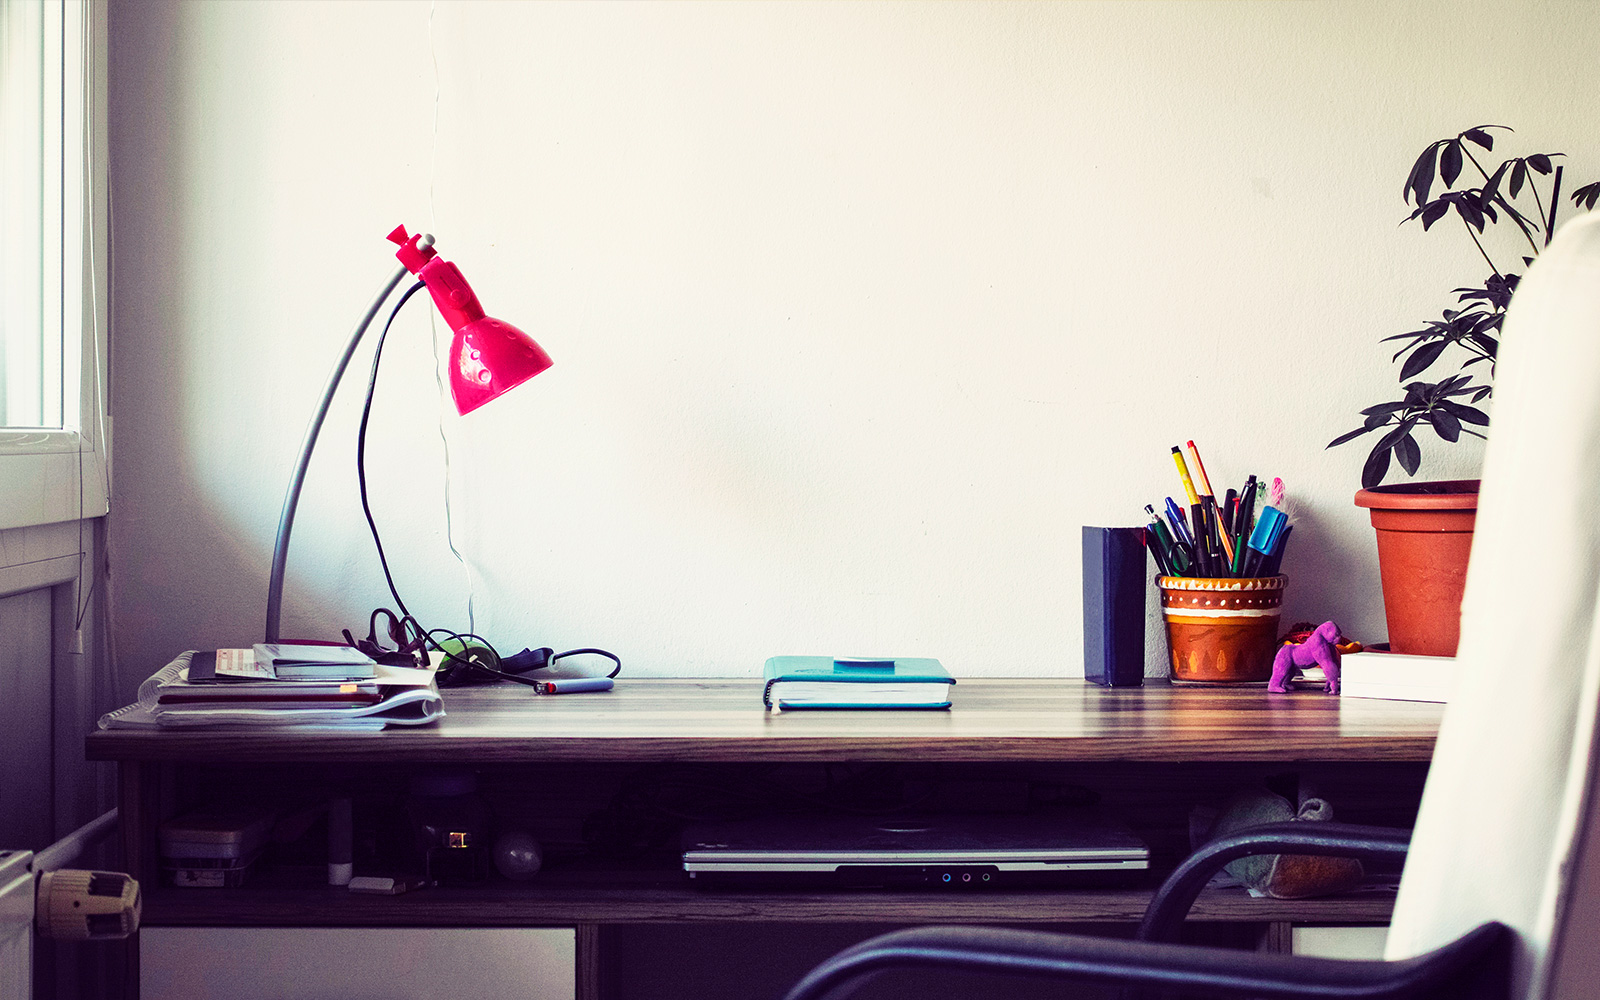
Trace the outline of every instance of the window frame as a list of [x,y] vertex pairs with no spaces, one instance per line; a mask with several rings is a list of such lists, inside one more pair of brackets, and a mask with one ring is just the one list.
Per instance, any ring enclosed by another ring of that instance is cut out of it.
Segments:
[[[56,74],[60,85],[47,98],[60,103],[59,128],[46,134],[46,144],[55,143],[57,152],[46,157],[60,179],[46,185],[44,257],[55,265],[46,276],[45,322],[61,333],[62,400],[60,428],[0,427],[0,530],[102,517],[108,512],[110,492],[108,378],[109,207],[107,101],[107,5],[89,0],[44,0],[47,74]],[[48,125],[56,106],[52,103],[45,116]]]

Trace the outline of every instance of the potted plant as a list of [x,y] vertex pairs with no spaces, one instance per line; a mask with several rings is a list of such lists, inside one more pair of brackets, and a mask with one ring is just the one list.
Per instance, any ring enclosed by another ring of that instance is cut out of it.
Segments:
[[[1494,130],[1512,131],[1505,126],[1481,125],[1429,144],[1415,161],[1403,187],[1403,201],[1415,207],[1404,222],[1420,221],[1425,231],[1453,215],[1491,270],[1481,285],[1453,289],[1457,305],[1415,330],[1382,338],[1400,345],[1392,360],[1400,364],[1401,398],[1364,408],[1363,425],[1330,441],[1330,448],[1374,432],[1381,432],[1364,465],[1357,505],[1369,508],[1377,536],[1391,647],[1398,652],[1453,656],[1458,638],[1460,601],[1476,508],[1477,480],[1380,485],[1395,463],[1410,477],[1420,467],[1421,449],[1414,434],[1425,427],[1449,444],[1466,436],[1483,437],[1491,417],[1476,404],[1490,398],[1502,322],[1521,273],[1501,266],[1509,252],[1485,245],[1491,228],[1512,239],[1522,268],[1531,263],[1555,233],[1561,203],[1563,171],[1557,152],[1508,157],[1492,167],[1479,156],[1494,151]],[[1592,210],[1600,199],[1600,181],[1575,189],[1569,196],[1575,207]],[[1439,362],[1454,363],[1455,371],[1432,383],[1423,377]]]

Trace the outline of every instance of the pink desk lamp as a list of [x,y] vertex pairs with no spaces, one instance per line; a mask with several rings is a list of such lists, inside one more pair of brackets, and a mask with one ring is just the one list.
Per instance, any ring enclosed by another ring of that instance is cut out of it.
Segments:
[[487,316],[458,267],[438,257],[431,236],[420,234],[409,236],[400,225],[387,238],[401,247],[396,255],[403,265],[383,286],[354,331],[332,373],[306,433],[281,514],[272,561],[267,606],[266,642],[280,642],[281,603],[288,543],[301,489],[315,443],[332,399],[358,343],[385,302],[408,272],[427,286],[441,314],[454,332],[448,361],[452,396],[459,414],[467,414],[545,370],[552,362],[546,353],[531,337],[506,322]]

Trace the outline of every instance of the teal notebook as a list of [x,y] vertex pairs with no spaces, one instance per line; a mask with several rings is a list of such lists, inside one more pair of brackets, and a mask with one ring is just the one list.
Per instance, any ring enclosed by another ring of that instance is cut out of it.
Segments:
[[768,659],[765,666],[764,704],[770,709],[947,709],[951,707],[950,687],[956,682],[935,658],[837,658],[822,656],[779,656]]

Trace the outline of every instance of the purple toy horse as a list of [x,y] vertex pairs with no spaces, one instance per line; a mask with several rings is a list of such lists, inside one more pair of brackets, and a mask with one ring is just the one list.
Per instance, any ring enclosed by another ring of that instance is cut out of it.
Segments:
[[1336,647],[1341,637],[1335,622],[1328,621],[1317,627],[1303,643],[1282,645],[1277,651],[1268,688],[1270,692],[1283,693],[1288,691],[1291,678],[1299,674],[1302,668],[1317,665],[1321,666],[1326,677],[1325,693],[1339,694],[1340,654]]

